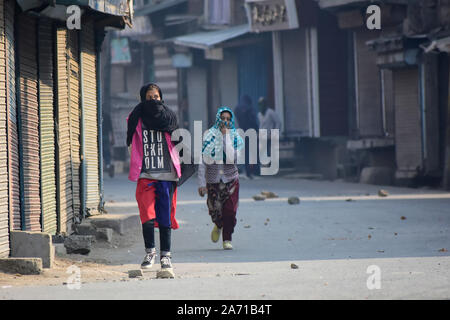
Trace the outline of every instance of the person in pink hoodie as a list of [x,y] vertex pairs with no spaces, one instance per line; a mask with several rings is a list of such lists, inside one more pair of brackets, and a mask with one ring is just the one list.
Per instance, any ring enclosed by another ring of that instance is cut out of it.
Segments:
[[127,119],[127,143],[130,153],[130,161],[129,180],[137,182],[136,195],[142,226],[146,254],[140,268],[147,269],[152,267],[156,258],[155,235],[154,228],[159,227],[161,269],[156,276],[160,278],[173,278],[174,274],[171,259],[171,230],[180,227],[175,217],[176,210],[177,186],[181,176],[181,169],[180,160],[171,138],[171,133],[178,128],[177,115],[163,103],[161,89],[155,84],[151,83],[142,87],[140,93],[141,101],[133,110]]

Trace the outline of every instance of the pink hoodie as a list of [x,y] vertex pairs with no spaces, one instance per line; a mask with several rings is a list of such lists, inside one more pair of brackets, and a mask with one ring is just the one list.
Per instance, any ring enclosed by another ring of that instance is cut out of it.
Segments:
[[[131,146],[132,146],[130,160],[130,166],[128,179],[132,181],[138,181],[141,172],[143,159],[143,151],[142,124],[142,120],[138,119],[138,124],[134,133]],[[165,136],[172,162],[175,168],[178,177],[181,177],[181,169],[180,160],[177,151],[175,150],[173,142],[171,141],[171,137],[169,133],[165,131]]]

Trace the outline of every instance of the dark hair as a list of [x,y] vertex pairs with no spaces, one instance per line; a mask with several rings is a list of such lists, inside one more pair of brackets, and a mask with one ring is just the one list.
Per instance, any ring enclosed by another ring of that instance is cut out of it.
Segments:
[[150,83],[143,86],[140,91],[141,102],[144,102],[146,99],[146,95],[148,91],[149,90],[156,89],[158,92],[161,99],[162,101],[163,97],[162,92],[160,88],[157,84],[154,83]]
[[226,112],[227,113],[231,114],[230,115],[230,118],[234,117],[233,116],[233,114],[228,110],[224,110],[219,114],[221,115]]

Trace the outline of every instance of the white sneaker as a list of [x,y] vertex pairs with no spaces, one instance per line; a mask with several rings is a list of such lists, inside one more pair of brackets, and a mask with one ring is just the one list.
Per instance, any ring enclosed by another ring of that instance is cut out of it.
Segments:
[[143,263],[142,261],[141,268],[144,269],[148,269],[152,268],[153,265],[156,257],[156,251],[151,251],[153,252],[148,252],[144,258]]
[[232,250],[233,248],[233,247],[231,243],[231,241],[223,241],[223,249],[226,250]]
[[162,256],[160,261],[161,263],[161,271],[160,269],[157,273],[157,278],[174,278],[175,276],[174,274],[170,256],[166,255],[167,256]]

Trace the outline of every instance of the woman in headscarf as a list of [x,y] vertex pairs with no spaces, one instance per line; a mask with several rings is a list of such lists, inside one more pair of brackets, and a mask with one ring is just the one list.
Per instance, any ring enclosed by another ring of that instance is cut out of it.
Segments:
[[133,110],[127,120],[127,144],[130,149],[130,163],[129,180],[137,181],[136,198],[138,204],[142,226],[146,254],[140,268],[146,269],[151,268],[156,258],[154,227],[159,227],[160,245],[160,254],[161,270],[157,272],[157,277],[164,278],[173,278],[174,276],[171,260],[171,229],[177,229],[179,226],[175,217],[176,210],[177,184],[181,176],[181,167],[179,157],[171,140],[171,133],[179,127],[176,114],[163,103],[161,89],[155,84],[146,84],[140,91],[141,101]]
[[236,164],[238,156],[238,152],[244,145],[243,139],[240,137],[235,128],[235,121],[233,111],[227,107],[223,107],[218,110],[214,126],[209,129],[204,140],[202,151],[203,160],[199,165],[198,171],[199,183],[199,187],[198,191],[200,196],[207,194],[207,204],[210,216],[214,225],[211,235],[211,240],[217,243],[222,232],[223,243],[223,247],[226,251],[232,249],[232,235],[237,221],[236,216],[239,198],[239,176]]

